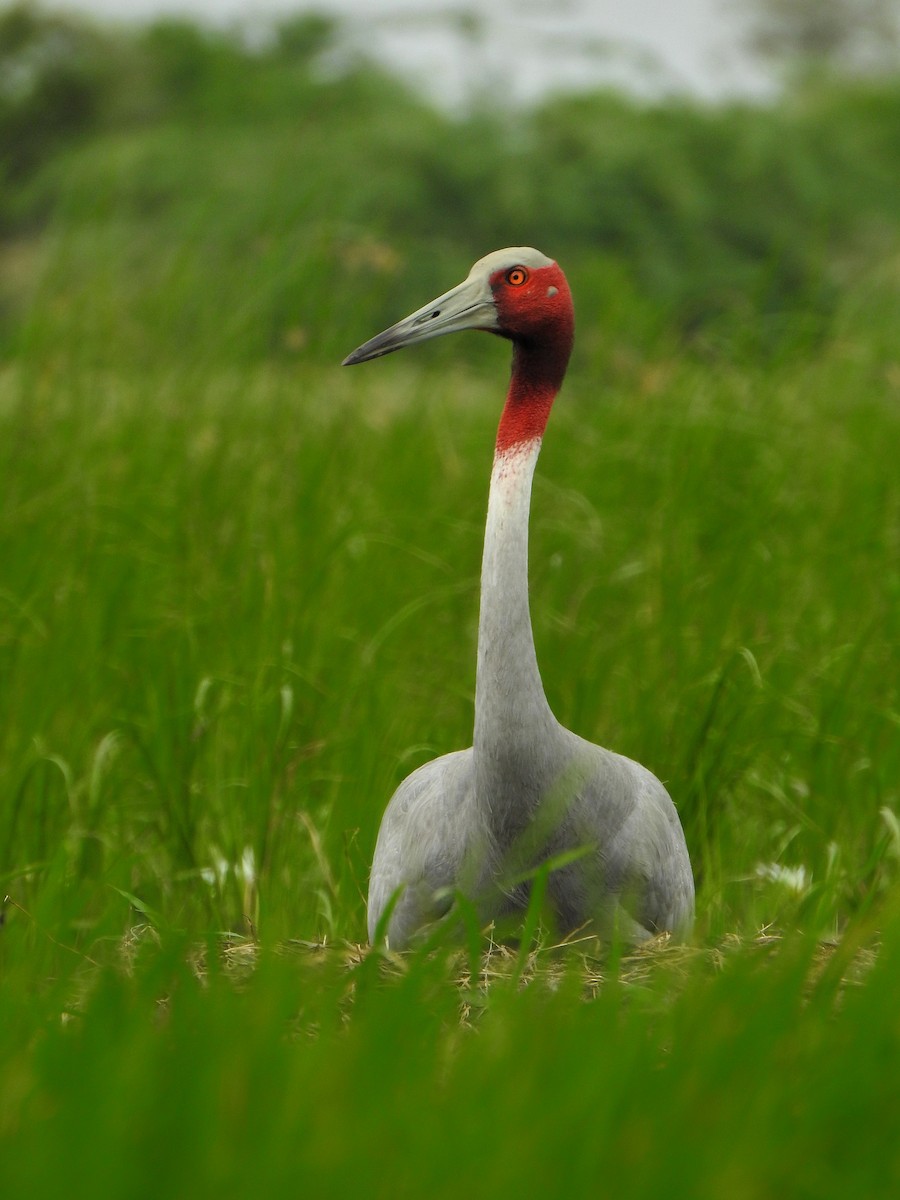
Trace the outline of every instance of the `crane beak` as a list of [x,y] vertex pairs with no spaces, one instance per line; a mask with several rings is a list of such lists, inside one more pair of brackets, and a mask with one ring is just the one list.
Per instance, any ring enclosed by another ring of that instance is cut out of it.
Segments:
[[414,344],[449,333],[472,329],[499,331],[499,321],[489,280],[483,276],[470,275],[464,282],[429,303],[363,344],[346,358],[341,365],[351,365],[373,359]]

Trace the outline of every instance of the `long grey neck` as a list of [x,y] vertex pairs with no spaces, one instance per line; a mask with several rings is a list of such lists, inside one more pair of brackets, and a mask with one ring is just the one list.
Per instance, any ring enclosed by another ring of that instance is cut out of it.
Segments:
[[532,762],[536,747],[547,743],[549,730],[558,728],[545,697],[535,653],[528,598],[528,531],[532,480],[541,444],[539,437],[496,451],[491,479],[483,559],[476,684],[474,745],[477,778],[496,770],[508,771],[510,764]]

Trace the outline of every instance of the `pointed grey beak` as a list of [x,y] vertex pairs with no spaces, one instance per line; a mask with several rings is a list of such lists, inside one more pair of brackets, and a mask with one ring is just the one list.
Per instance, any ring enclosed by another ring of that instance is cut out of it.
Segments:
[[482,276],[470,275],[465,281],[363,344],[346,358],[341,365],[351,365],[373,359],[410,345],[449,333],[470,329],[496,331],[499,327],[498,317],[488,279]]

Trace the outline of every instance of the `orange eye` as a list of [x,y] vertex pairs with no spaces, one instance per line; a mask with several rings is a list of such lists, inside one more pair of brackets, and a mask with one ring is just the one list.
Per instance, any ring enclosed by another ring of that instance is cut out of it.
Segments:
[[505,279],[508,284],[514,287],[519,287],[526,283],[529,277],[528,272],[523,266],[517,266],[510,269],[506,274]]

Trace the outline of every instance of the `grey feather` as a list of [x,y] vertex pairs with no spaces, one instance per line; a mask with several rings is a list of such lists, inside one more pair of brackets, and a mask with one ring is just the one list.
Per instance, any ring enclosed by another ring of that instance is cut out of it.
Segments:
[[474,750],[470,748],[430,761],[404,780],[392,797],[383,819],[376,846],[369,891],[369,938],[374,941],[381,916],[399,891],[385,931],[392,948],[403,949],[452,909],[452,891],[459,888],[470,897],[483,923],[527,905],[528,890],[510,884],[548,860],[582,848],[588,852],[550,874],[547,893],[561,933],[587,927],[603,935],[616,928],[634,942],[664,929],[683,934],[689,930],[693,916],[694,887],[684,836],[673,803],[661,782],[639,763],[591,744],[557,725],[551,753],[543,742],[543,787],[536,788],[532,769],[528,780],[517,784],[519,821],[498,823],[491,810],[507,815],[507,804],[476,803]]
[[[442,333],[470,327],[502,332],[514,342],[513,373],[493,467],[485,534],[478,641],[473,748],[437,758],[418,769],[399,786],[385,812],[376,845],[369,890],[368,927],[370,941],[385,933],[392,948],[404,948],[437,922],[453,919],[454,898],[464,895],[483,924],[528,904],[530,875],[547,865],[547,898],[560,934],[588,926],[604,936],[616,932],[637,941],[663,930],[686,933],[693,918],[694,885],[685,838],[673,803],[660,781],[640,764],[582,739],[559,724],[547,704],[535,655],[528,599],[528,529],[532,478],[540,449],[543,420],[565,373],[574,321],[568,287],[556,264],[534,249],[519,247],[494,253],[476,263],[465,282],[360,347],[346,362],[360,362]],[[533,279],[536,300],[512,303],[506,293]]]

